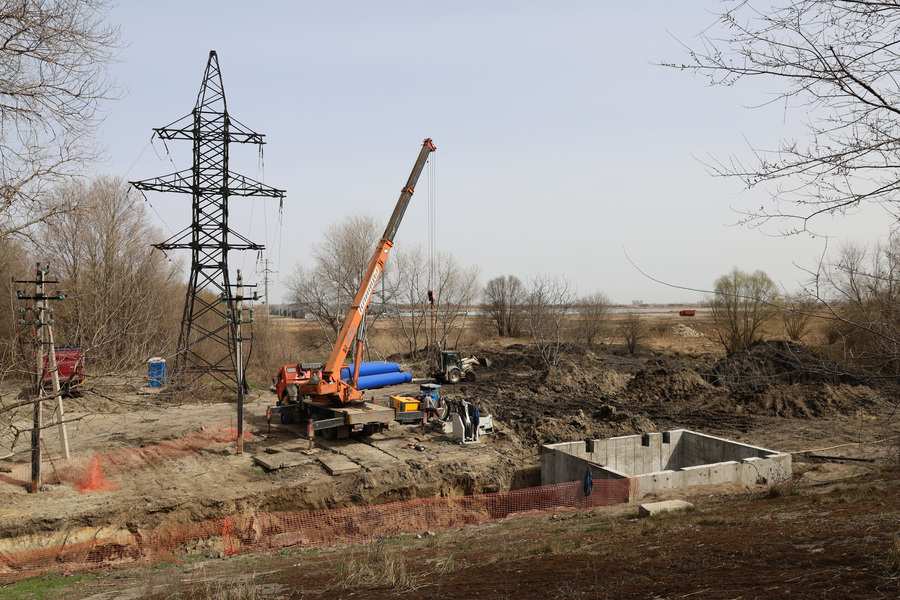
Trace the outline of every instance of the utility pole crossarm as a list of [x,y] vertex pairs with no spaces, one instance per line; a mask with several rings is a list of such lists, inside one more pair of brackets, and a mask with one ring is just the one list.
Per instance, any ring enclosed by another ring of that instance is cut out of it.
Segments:
[[[209,139],[220,142],[237,143],[247,143],[261,145],[265,144],[265,135],[258,133],[247,128],[229,116],[228,132],[210,132]],[[190,141],[194,139],[194,130],[193,123],[188,120],[193,118],[193,113],[168,126],[153,129],[155,136],[163,140],[185,140]],[[173,127],[183,121],[186,121],[183,127]]]
[[[189,249],[212,250],[219,249],[221,245],[218,238],[201,232],[194,241],[194,231],[193,227],[187,227],[161,243],[153,244],[155,248],[162,250]],[[229,228],[228,230],[229,248],[233,250],[264,250],[265,246],[251,241],[241,234]]]
[[170,192],[191,194],[195,192],[202,194],[213,194],[226,193],[230,196],[284,198],[287,190],[278,189],[241,174],[229,172],[228,177],[228,185],[225,189],[221,185],[205,187],[194,186],[192,182],[192,170],[188,169],[166,175],[145,180],[128,182],[135,188],[142,191]]

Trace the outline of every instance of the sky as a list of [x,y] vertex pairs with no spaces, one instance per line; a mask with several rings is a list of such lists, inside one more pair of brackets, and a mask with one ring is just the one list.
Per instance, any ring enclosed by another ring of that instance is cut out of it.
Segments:
[[[738,181],[712,177],[703,163],[713,158],[749,157],[749,145],[773,147],[781,137],[802,134],[803,115],[775,106],[751,110],[778,91],[775,83],[759,81],[730,88],[711,88],[700,77],[659,67],[658,62],[685,60],[684,47],[713,22],[717,1],[667,2],[515,1],[469,2],[235,2],[121,2],[108,17],[121,28],[122,46],[110,71],[120,92],[108,105],[97,137],[105,156],[95,167],[97,173],[141,180],[191,166],[189,142],[150,143],[151,128],[165,125],[192,110],[210,49],[217,50],[231,115],[267,137],[262,160],[253,146],[231,145],[231,169],[288,191],[282,214],[272,199],[236,198],[231,201],[231,227],[265,246],[273,274],[271,302],[287,301],[287,280],[298,264],[311,264],[311,249],[328,225],[362,213],[386,222],[424,137],[432,137],[438,147],[436,186],[438,249],[479,268],[481,280],[512,273],[523,279],[549,274],[565,276],[581,294],[603,291],[615,302],[697,302],[704,296],[654,283],[633,266],[676,285],[709,289],[717,277],[733,268],[765,270],[786,291],[794,290],[824,249],[850,242],[870,242],[887,234],[888,217],[874,208],[816,223],[820,236],[780,236],[777,225],[761,230],[738,226],[739,211],[766,203],[766,190],[744,190]],[[150,215],[166,237],[190,223],[190,198],[175,194],[149,194]],[[423,178],[395,241],[398,250],[426,243],[427,185]],[[255,253],[234,253],[230,260],[249,280],[260,280]]]

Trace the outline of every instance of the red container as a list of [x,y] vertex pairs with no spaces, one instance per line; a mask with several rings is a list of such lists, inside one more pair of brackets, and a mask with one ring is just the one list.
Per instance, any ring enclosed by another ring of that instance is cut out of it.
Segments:
[[695,309],[683,309],[679,311],[679,316],[686,317],[693,317],[697,314]]
[[[84,367],[84,357],[81,349],[76,347],[60,347],[55,349],[57,362],[59,380],[61,388],[67,390],[72,386],[83,383],[85,378]],[[49,370],[49,357],[45,356],[44,361],[44,374],[43,381],[46,386],[52,384],[52,376]]]

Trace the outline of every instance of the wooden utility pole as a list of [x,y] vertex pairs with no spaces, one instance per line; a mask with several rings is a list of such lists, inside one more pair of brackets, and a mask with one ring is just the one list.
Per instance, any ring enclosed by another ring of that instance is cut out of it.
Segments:
[[32,325],[34,334],[35,352],[35,367],[33,417],[33,425],[31,437],[31,484],[29,492],[34,493],[40,491],[42,454],[41,438],[43,426],[44,375],[49,371],[58,406],[60,425],[60,434],[66,459],[69,458],[68,440],[63,415],[63,406],[58,377],[58,370],[52,332],[52,323],[48,300],[64,300],[64,294],[46,295],[46,285],[59,281],[46,279],[50,266],[37,263],[34,280],[13,280],[17,283],[33,284],[36,288],[33,295],[17,289],[17,299],[33,301],[31,320],[23,319],[23,323]]
[[244,287],[254,288],[255,285],[244,285],[241,270],[237,270],[236,283],[236,292],[232,297],[233,305],[231,313],[234,323],[235,331],[234,335],[235,345],[234,351],[237,380],[237,425],[236,454],[243,454],[244,399],[246,390],[242,329],[242,325],[252,323],[253,319],[253,313],[250,307],[245,319],[244,300],[256,300],[256,294],[250,297],[244,297]]
[[[46,332],[48,343],[48,366],[50,370],[53,389],[54,394],[57,400],[57,411],[59,422],[59,433],[65,460],[70,460],[70,451],[68,437],[64,416],[64,408],[59,377],[59,372],[55,347],[55,343],[52,326],[52,320],[46,324]],[[46,309],[46,299],[45,302],[45,311]]]

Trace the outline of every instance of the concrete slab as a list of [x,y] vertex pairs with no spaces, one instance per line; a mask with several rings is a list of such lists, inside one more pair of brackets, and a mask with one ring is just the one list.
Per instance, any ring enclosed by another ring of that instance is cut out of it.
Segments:
[[346,457],[355,463],[369,470],[388,468],[394,468],[397,458],[375,445],[366,443],[361,441],[354,441],[354,442],[331,446],[331,450]]
[[330,475],[334,476],[359,471],[361,467],[343,455],[331,453],[322,453],[316,457]]
[[693,508],[693,504],[682,500],[670,500],[658,502],[646,503],[638,505],[638,517],[647,517],[668,512],[681,511]]
[[273,454],[264,453],[252,456],[253,461],[268,471],[272,471],[309,464],[314,461],[314,457],[298,452],[277,452]]

